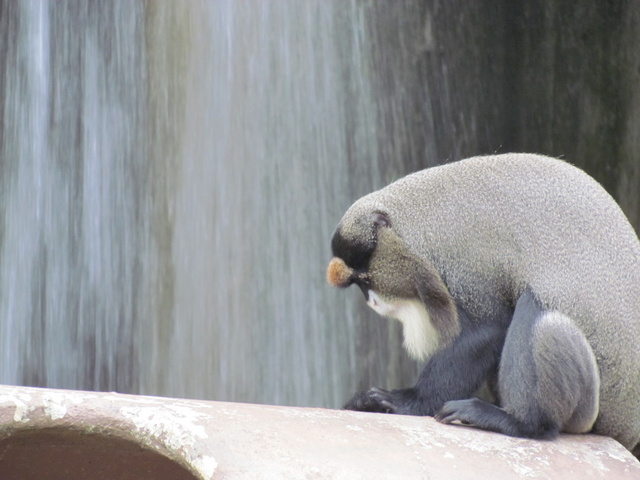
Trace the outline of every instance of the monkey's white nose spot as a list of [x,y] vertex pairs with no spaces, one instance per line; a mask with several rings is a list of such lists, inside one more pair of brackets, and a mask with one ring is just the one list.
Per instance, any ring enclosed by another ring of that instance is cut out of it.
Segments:
[[369,290],[368,293],[368,299],[367,303],[373,308],[373,307],[378,305],[378,301],[379,297],[371,290]]

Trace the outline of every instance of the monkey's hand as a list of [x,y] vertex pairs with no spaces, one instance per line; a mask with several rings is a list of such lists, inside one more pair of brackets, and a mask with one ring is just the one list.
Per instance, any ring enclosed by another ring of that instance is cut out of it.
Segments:
[[344,405],[343,409],[358,411],[382,413],[396,413],[397,408],[392,402],[392,397],[391,392],[375,387],[366,392],[358,392]]

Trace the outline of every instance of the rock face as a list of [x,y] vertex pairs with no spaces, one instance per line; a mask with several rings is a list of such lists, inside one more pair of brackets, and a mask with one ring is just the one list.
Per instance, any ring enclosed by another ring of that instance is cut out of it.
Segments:
[[101,393],[2,386],[0,390],[0,478],[7,480],[34,478],[62,479],[174,479],[178,480],[316,478],[347,479],[427,478],[432,479],[615,478],[619,480],[640,478],[640,463],[614,440],[590,435],[563,435],[558,441],[544,442],[512,438],[461,426],[443,426],[428,418],[359,413],[321,409],[281,407]]

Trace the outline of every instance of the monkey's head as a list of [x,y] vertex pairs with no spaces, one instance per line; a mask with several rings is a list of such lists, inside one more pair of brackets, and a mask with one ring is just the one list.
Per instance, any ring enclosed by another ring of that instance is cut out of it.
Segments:
[[402,321],[406,348],[412,357],[422,360],[438,349],[449,344],[460,331],[460,327],[454,302],[440,276],[429,259],[421,258],[414,253],[394,228],[394,218],[382,208],[369,206],[366,200],[355,203],[345,214],[332,238],[332,257],[327,270],[327,281],[334,287],[345,288],[355,283],[362,291],[369,306],[380,315]]

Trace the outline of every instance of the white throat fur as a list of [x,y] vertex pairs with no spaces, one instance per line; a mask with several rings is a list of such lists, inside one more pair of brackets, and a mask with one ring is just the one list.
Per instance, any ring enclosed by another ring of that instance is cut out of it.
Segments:
[[437,348],[439,344],[439,335],[431,321],[427,310],[421,301],[410,299],[400,299],[393,301],[384,301],[374,290],[368,290],[367,305],[380,315],[400,321],[403,326],[404,341],[403,345],[411,357],[420,361],[427,359]]

